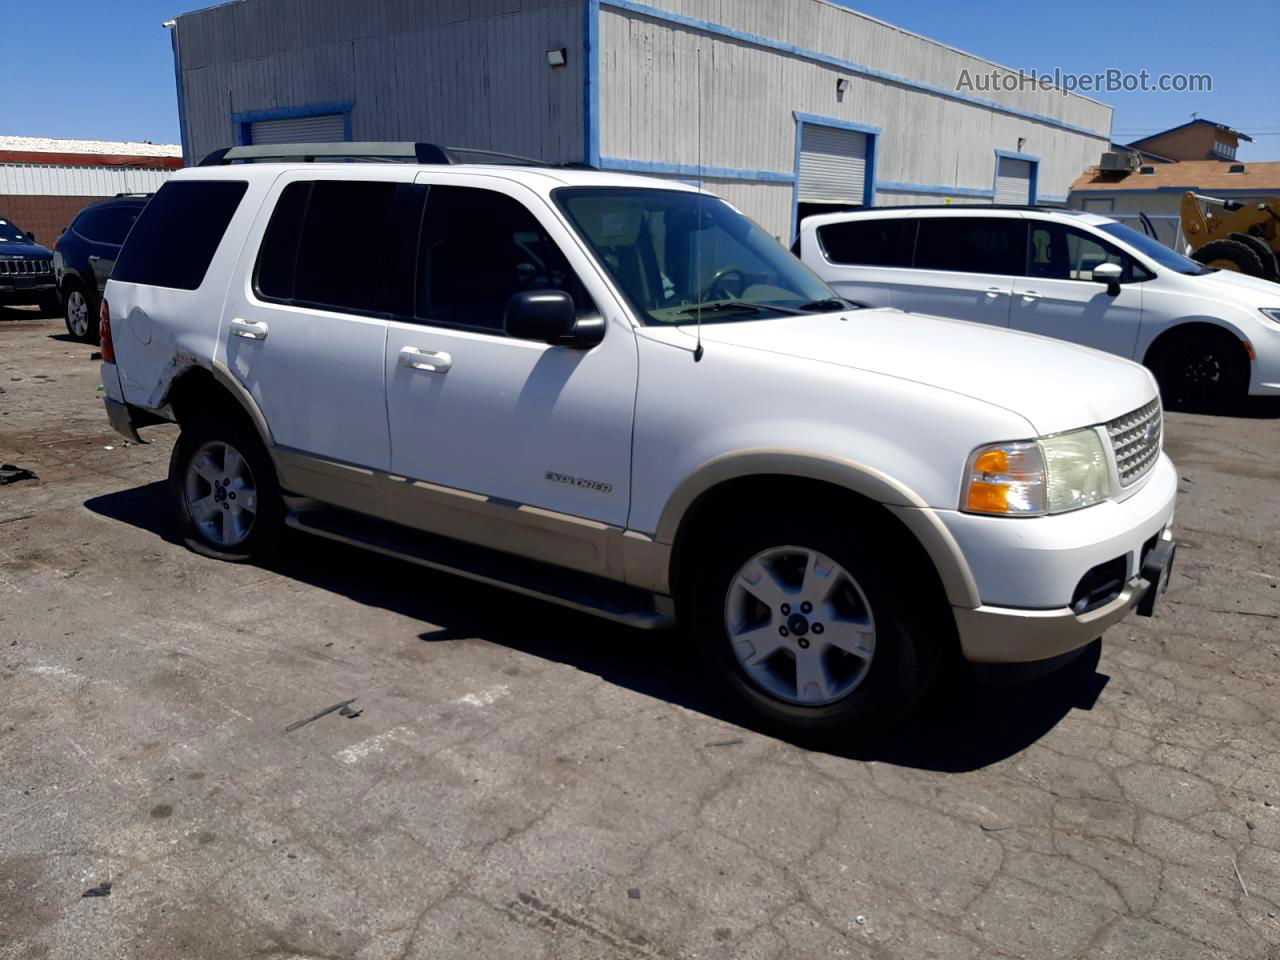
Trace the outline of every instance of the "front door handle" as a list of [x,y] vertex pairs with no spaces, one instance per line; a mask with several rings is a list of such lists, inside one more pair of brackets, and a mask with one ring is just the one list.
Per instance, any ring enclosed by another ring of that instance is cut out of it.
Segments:
[[268,334],[268,325],[264,322],[251,322],[241,318],[233,318],[230,323],[231,333],[236,336],[253,340],[265,340]]
[[999,287],[987,287],[984,292],[987,298],[994,299],[1004,291]]
[[413,347],[404,347],[399,353],[399,366],[426,372],[443,374],[448,372],[452,365],[452,358],[449,353],[426,351]]
[[89,255],[88,260],[92,263],[96,263],[102,260],[102,257],[98,255]]
[[1033,290],[1028,290],[1020,292],[1020,295],[1025,302],[1033,302],[1042,299],[1042,295]]

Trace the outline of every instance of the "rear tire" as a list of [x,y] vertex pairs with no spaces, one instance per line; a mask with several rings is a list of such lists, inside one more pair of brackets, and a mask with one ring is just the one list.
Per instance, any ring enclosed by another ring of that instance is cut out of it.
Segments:
[[193,551],[222,561],[243,562],[263,560],[276,549],[281,535],[285,511],[273,465],[256,432],[236,416],[221,419],[213,418],[184,423],[169,464],[169,485],[184,542]]
[[843,739],[869,740],[889,731],[917,702],[932,681],[947,636],[940,613],[921,597],[923,579],[893,542],[903,535],[875,517],[851,510],[841,501],[841,515],[855,522],[833,526],[830,515],[804,514],[766,519],[755,518],[727,535],[698,560],[684,608],[691,611],[695,642],[708,677],[770,726],[814,737],[840,733]]
[[1179,333],[1175,332],[1159,345],[1150,365],[1159,382],[1163,402],[1166,408],[1197,412],[1225,412],[1242,402],[1247,393],[1249,374],[1249,360],[1242,347],[1229,333],[1200,329]]
[[1251,246],[1233,239],[1223,239],[1208,242],[1191,255],[1200,264],[1231,270],[1255,277],[1266,278],[1268,272],[1261,257]]
[[62,299],[62,310],[68,334],[74,339],[80,342],[96,344],[99,342],[99,324],[98,317],[94,315],[88,296],[83,287],[74,281],[65,286]]

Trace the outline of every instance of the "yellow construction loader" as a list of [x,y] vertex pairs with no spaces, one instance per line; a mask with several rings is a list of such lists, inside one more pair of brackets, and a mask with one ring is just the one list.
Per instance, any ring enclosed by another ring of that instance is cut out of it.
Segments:
[[1280,283],[1280,197],[1272,197],[1256,202],[1242,202],[1219,199],[1188,191],[1184,195],[1181,207],[1181,223],[1183,235],[1191,249],[1192,258],[1205,265],[1232,270]]

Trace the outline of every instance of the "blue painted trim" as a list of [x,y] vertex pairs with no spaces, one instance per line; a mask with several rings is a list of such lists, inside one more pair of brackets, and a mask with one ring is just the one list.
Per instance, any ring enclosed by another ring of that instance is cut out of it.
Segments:
[[239,145],[248,145],[252,144],[251,125],[256,122],[300,118],[314,116],[341,114],[343,119],[343,137],[346,142],[352,142],[352,128],[351,113],[354,103],[349,101],[344,101],[275,108],[267,110],[232,113],[232,120],[237,125],[238,141]]
[[177,25],[170,29],[174,65],[180,138],[184,165],[189,165],[191,159],[186,120],[184,87],[177,33]]
[[600,169],[616,171],[655,174],[700,179],[704,178],[741,180],[755,182],[793,184],[796,178],[791,173],[735,168],[643,161],[612,157],[599,157]]
[[1031,168],[1028,203],[1033,206],[1037,201],[1037,195],[1040,160],[1039,156],[997,149],[994,151],[996,158],[995,167],[993,173],[993,183],[992,196],[994,197],[998,179],[999,159],[1006,158],[1025,161],[1029,163]]
[[242,123],[299,118],[312,116],[338,114],[348,114],[355,105],[350,101],[344,101],[275,108],[266,110],[232,113],[232,121]]
[[795,237],[798,232],[798,208],[799,202],[798,189],[801,147],[803,136],[803,128],[806,124],[846,130],[866,134],[867,151],[864,177],[863,206],[870,207],[875,205],[879,143],[881,127],[858,123],[841,119],[793,111],[795,122],[795,142],[791,236]]
[[650,18],[725,37],[746,44],[776,51],[855,74],[993,110],[1004,114],[1109,141],[1110,134],[1067,123],[1048,116],[1022,110],[994,101],[868,67],[864,65],[781,41],[725,27],[712,22],[669,12],[634,0],[598,0],[600,5],[626,11]]
[[600,166],[600,49],[599,38],[600,0],[584,0],[583,44],[584,68],[584,158],[586,163],[593,166]]
[[992,199],[994,195],[994,189],[950,186],[938,184],[927,184],[892,181],[878,181],[876,185],[877,191],[911,193],[933,195],[943,195]]
[[1068,196],[1064,195],[1060,196],[1056,195],[1037,194],[1037,202],[1044,203],[1057,203],[1064,204],[1068,202]]
[[806,113],[793,110],[793,115],[796,121],[804,123],[842,129],[874,135],[879,135],[882,131],[881,127],[873,125],[862,124],[831,117]]

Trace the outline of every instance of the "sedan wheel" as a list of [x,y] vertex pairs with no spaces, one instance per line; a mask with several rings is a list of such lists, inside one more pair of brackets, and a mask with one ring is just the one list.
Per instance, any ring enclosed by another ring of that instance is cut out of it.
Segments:
[[257,512],[258,497],[253,473],[247,461],[235,447],[224,441],[208,441],[201,445],[189,461],[184,482],[184,500],[192,522],[210,543],[221,548],[233,547],[242,543],[250,535]]
[[829,706],[849,696],[865,680],[876,650],[876,626],[869,602],[858,582],[837,562],[817,550],[796,546],[777,546],[751,556],[730,581],[724,608],[725,627],[735,658],[748,678],[765,692],[785,702],[810,707]]

